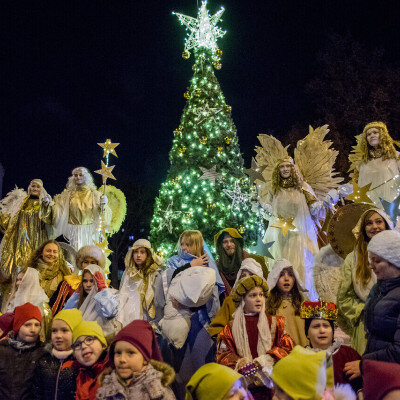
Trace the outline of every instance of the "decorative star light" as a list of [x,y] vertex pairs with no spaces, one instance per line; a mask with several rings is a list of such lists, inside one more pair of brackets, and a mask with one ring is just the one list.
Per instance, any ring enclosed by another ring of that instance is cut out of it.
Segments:
[[381,198],[380,197],[380,201],[386,213],[387,214],[388,214],[392,221],[395,226],[396,226],[398,217],[400,216],[400,196],[398,196],[391,202],[389,202]]
[[200,167],[200,168],[204,175],[200,176],[200,179],[204,180],[209,179],[212,184],[215,184],[215,181],[222,178],[222,173],[217,173],[216,170],[216,165],[214,165],[211,169],[207,169],[203,167]]
[[196,118],[201,118],[199,122],[198,121],[199,124],[203,122],[206,118],[210,118],[213,122],[215,122],[215,118],[218,113],[222,111],[222,108],[218,109],[219,108],[209,108],[208,102],[205,106],[201,107],[198,107],[194,110],[194,114],[198,117]]
[[240,205],[241,203],[245,208],[249,207],[247,203],[251,200],[252,194],[242,193],[238,181],[236,181],[234,185],[234,190],[223,189],[223,191],[228,197],[232,199],[231,210],[232,211],[233,211],[236,205]]
[[107,166],[102,160],[101,163],[102,168],[99,170],[93,171],[96,173],[102,175],[103,183],[104,185],[108,178],[116,180],[116,179],[112,173],[112,171],[115,166]]
[[251,184],[253,184],[256,180],[260,180],[263,181],[262,170],[260,167],[259,168],[253,156],[251,163],[251,168],[247,169],[245,167],[244,172],[249,176]]
[[181,24],[185,25],[186,29],[189,30],[185,43],[185,51],[195,48],[205,47],[215,51],[218,47],[216,43],[217,39],[223,36],[226,32],[216,26],[220,19],[224,11],[224,7],[212,16],[210,16],[206,7],[207,3],[207,0],[203,0],[197,16],[197,19],[183,14],[173,12],[178,18]]
[[351,200],[355,202],[356,203],[369,203],[373,204],[373,201],[368,197],[367,193],[370,189],[371,183],[362,187],[359,187],[357,183],[353,181],[352,180],[353,189],[353,193],[347,196],[346,197],[347,200]]
[[269,226],[272,227],[273,227],[281,229],[282,231],[283,236],[287,236],[285,235],[291,230],[295,230],[296,228],[294,224],[293,223],[294,218],[288,218],[286,219],[279,215],[278,217],[279,219],[278,221],[271,225]]
[[107,139],[105,143],[97,143],[98,145],[104,149],[103,157],[107,157],[110,153],[111,154],[115,156],[118,157],[116,152],[115,149],[120,143],[112,143],[111,139]]
[[99,242],[94,241],[95,246],[96,246],[102,250],[106,257],[110,254],[112,253],[112,249],[111,251],[108,247],[108,243],[107,239],[105,239]]
[[167,228],[169,233],[172,233],[172,228],[173,230],[172,224],[172,220],[177,218],[178,216],[182,214],[182,211],[172,211],[173,201],[171,201],[166,210],[161,210],[161,213],[165,214],[160,225],[159,230],[161,230],[165,227]]

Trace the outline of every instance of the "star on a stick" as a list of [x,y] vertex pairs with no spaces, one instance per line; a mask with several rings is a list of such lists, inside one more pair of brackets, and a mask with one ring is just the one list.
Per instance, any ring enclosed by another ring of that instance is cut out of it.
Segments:
[[198,178],[204,180],[208,179],[213,184],[215,184],[215,181],[221,179],[222,177],[222,173],[220,173],[216,172],[216,165],[214,165],[211,169],[207,169],[203,167],[200,167],[200,168],[203,173],[203,175]]
[[271,225],[269,226],[272,227],[273,227],[281,229],[283,236],[287,236],[285,235],[291,230],[295,230],[296,228],[294,224],[293,223],[294,218],[288,218],[286,219],[279,215],[278,217],[279,219],[278,221]]
[[116,180],[116,179],[112,173],[112,171],[115,166],[107,166],[102,160],[101,163],[102,168],[99,170],[93,171],[96,173],[100,175],[102,175],[103,183],[104,184],[108,178]]
[[120,143],[112,143],[111,139],[107,139],[105,143],[98,143],[98,145],[104,149],[103,157],[105,157],[111,154],[117,157],[118,157],[116,152],[115,149]]
[[247,169],[245,167],[244,172],[249,176],[250,180],[251,185],[252,184],[257,180],[263,181],[264,180],[262,174],[262,168],[258,167],[254,158],[253,156],[251,163],[251,168]]
[[94,242],[95,246],[96,246],[101,249],[103,253],[104,253],[106,257],[113,252],[113,251],[108,248],[108,243],[107,239],[105,239],[100,242]]
[[347,200],[351,200],[355,202],[356,203],[369,203],[373,204],[373,201],[368,197],[367,193],[370,189],[371,183],[362,187],[359,187],[357,183],[354,181],[352,181],[353,189],[353,193],[346,197]]
[[203,0],[197,16],[197,19],[183,14],[172,12],[177,16],[179,20],[186,28],[189,32],[185,42],[185,51],[195,48],[205,47],[215,51],[218,47],[216,43],[217,39],[223,36],[226,32],[216,26],[220,19],[224,11],[224,7],[212,16],[210,16],[206,7],[207,3],[207,0]]

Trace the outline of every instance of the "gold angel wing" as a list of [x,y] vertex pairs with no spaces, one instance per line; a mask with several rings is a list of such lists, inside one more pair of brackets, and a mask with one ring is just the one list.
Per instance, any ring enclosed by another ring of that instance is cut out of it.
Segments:
[[126,198],[123,192],[119,189],[111,185],[106,185],[105,189],[105,193],[108,199],[108,204],[112,212],[112,217],[109,229],[108,230],[108,237],[119,231],[120,228],[125,219],[127,210],[127,205]]
[[258,136],[261,146],[255,146],[256,153],[255,161],[257,166],[258,172],[261,172],[264,181],[268,188],[271,189],[271,185],[272,175],[277,162],[287,157],[289,157],[287,149],[289,147],[284,147],[279,140],[270,135],[260,134]]
[[335,176],[338,174],[334,170],[334,165],[338,152],[331,148],[332,142],[328,140],[323,140],[329,131],[328,124],[314,129],[309,126],[309,133],[304,139],[299,141],[294,152],[295,163],[301,172],[305,181],[310,185],[318,199],[322,199],[331,189],[337,188],[338,184],[342,182],[342,178]]
[[349,172],[351,172],[350,176],[357,182],[358,180],[359,169],[361,164],[363,161],[364,149],[363,151],[362,138],[363,134],[362,134],[355,136],[357,143],[355,146],[352,146],[352,150],[350,154],[349,155],[349,160],[351,164],[349,170]]

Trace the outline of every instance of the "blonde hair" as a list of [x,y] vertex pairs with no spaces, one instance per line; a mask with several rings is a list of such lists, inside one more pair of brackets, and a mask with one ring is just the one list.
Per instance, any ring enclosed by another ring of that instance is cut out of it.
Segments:
[[277,162],[272,174],[272,189],[274,194],[276,194],[282,186],[282,182],[285,180],[281,177],[280,170],[280,165],[285,162],[291,162],[291,169],[290,178],[293,183],[293,187],[300,190],[303,184],[302,179],[298,170],[294,164],[291,158],[286,158],[280,160]]
[[189,231],[184,231],[180,236],[179,240],[179,244],[182,244],[181,243],[184,238],[186,242],[187,240],[188,245],[193,248],[192,253],[195,256],[199,257],[203,255],[204,253],[203,237],[201,232],[197,230],[187,230]]
[[396,151],[393,140],[389,134],[386,125],[382,122],[376,121],[368,123],[364,128],[362,135],[360,144],[362,152],[362,158],[363,162],[367,162],[371,157],[369,151],[371,147],[368,143],[367,136],[367,131],[372,128],[375,128],[379,130],[379,146],[382,151],[382,160],[388,159],[397,158]]

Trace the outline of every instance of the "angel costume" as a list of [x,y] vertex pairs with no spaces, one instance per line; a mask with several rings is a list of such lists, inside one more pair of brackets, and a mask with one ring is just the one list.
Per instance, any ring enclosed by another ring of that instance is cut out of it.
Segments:
[[54,237],[62,235],[69,241],[69,244],[77,250],[85,245],[94,245],[94,237],[95,229],[102,215],[104,225],[109,225],[111,218],[111,209],[105,204],[102,211],[100,201],[102,194],[97,190],[90,173],[86,168],[80,167],[73,170],[73,174],[80,169],[85,177],[85,181],[80,184],[76,184],[73,176],[69,178],[66,189],[60,194],[54,197],[54,201],[47,204],[42,202],[41,209],[41,219],[54,227]]
[[[329,131],[327,125],[314,129],[310,127],[309,133],[304,140],[299,141],[294,152],[296,164],[288,155],[287,148],[283,147],[280,141],[269,135],[258,135],[261,145],[256,147],[256,161],[258,169],[262,170],[262,180],[257,179],[259,201],[266,212],[269,225],[263,242],[275,242],[271,248],[271,253],[275,259],[288,259],[299,274],[301,279],[304,283],[311,299],[316,299],[317,295],[313,283],[313,255],[318,251],[317,228],[319,221],[325,219],[327,205],[326,200],[330,191],[336,190],[341,179],[335,176],[333,168],[338,152],[330,148],[332,143],[323,139]],[[283,178],[279,167],[285,163],[290,165],[290,176]]]
[[[362,134],[356,136],[357,144],[348,158],[351,163],[352,179],[361,187],[371,184],[370,190],[366,193],[376,206],[383,209],[380,199],[381,198],[391,203],[399,194],[400,182],[399,176],[400,167],[399,154],[393,146],[398,143],[393,141],[388,132],[386,125],[382,122],[377,121],[369,123],[365,126]],[[379,131],[379,143],[374,146],[369,144],[368,137],[369,131],[374,128]]]
[[[4,235],[0,245],[0,252],[1,256],[0,267],[0,273],[3,281],[9,280],[12,274],[17,267],[25,267],[27,262],[33,251],[48,239],[48,233],[46,229],[46,224],[39,219],[40,201],[47,194],[40,179],[34,179],[29,186],[28,193],[21,189],[16,188],[7,195],[0,203],[0,228]],[[40,186],[40,195],[36,196],[31,193],[31,185],[34,183]]]

